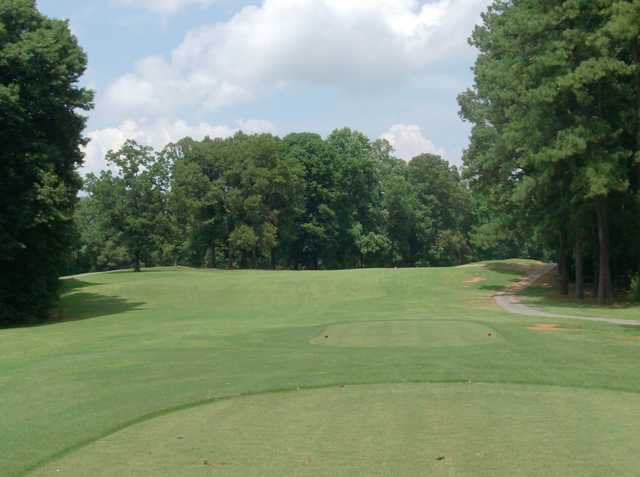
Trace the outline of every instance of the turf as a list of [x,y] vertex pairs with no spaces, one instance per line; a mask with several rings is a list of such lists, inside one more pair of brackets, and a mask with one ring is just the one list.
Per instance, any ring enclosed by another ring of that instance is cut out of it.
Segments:
[[101,476],[124,475],[170,477],[178,475],[201,476],[293,475],[300,476],[387,476],[408,475],[493,477],[497,476],[637,475],[637,442],[627,440],[639,418],[640,395],[616,392],[535,386],[471,384],[398,384],[336,387],[307,391],[261,395],[224,401],[173,413],[129,427],[62,459],[50,463],[33,475]]
[[[318,389],[357,384],[384,385],[379,403],[366,404],[392,414],[400,411],[385,410],[390,383],[479,383],[561,387],[568,402],[576,404],[599,437],[597,449],[581,438],[563,440],[564,452],[548,454],[548,465],[563,470],[563,475],[604,475],[575,464],[601,451],[603,465],[613,465],[621,476],[634,457],[619,458],[619,442],[639,442],[640,426],[618,426],[618,418],[607,417],[619,407],[620,417],[638,423],[640,416],[624,413],[623,400],[633,404],[640,387],[640,329],[581,322],[563,322],[566,332],[531,331],[541,318],[514,317],[497,310],[490,295],[514,281],[531,263],[516,262],[447,269],[377,270],[329,272],[226,272],[173,269],[93,275],[68,281],[60,309],[61,323],[33,328],[0,330],[0,430],[0,476],[24,475],[61,458],[77,459],[72,467],[100,465],[101,460],[86,453],[121,429],[134,430],[154,416],[169,416],[180,409],[251,394],[256,399],[277,399],[282,407],[297,394],[273,392]],[[527,400],[489,397],[479,392],[477,401],[492,409],[511,408],[523,414],[530,407]],[[331,438],[338,441],[375,439],[356,422],[350,429],[338,426]],[[398,446],[425,438],[407,418],[398,420]],[[450,446],[464,455],[465,443],[482,438],[481,427],[470,427]],[[319,436],[317,457],[328,465],[322,472],[339,472],[340,460],[323,447]],[[502,432],[509,435],[527,434],[529,424],[501,419]],[[285,438],[294,440],[310,431],[303,419],[288,426]],[[180,462],[187,457],[178,443],[157,462]],[[154,435],[144,434],[146,442],[129,442],[134,458],[145,445],[156,446]],[[555,416],[557,402],[540,400],[538,415]],[[462,456],[449,466],[448,475],[471,467]],[[422,475],[421,461],[407,457],[415,466],[396,475]],[[269,447],[273,442],[267,433],[256,433],[254,443]],[[230,453],[242,460],[232,434],[227,433]],[[579,404],[579,399],[592,393],[601,405]],[[494,454],[496,469],[507,469],[504,455]],[[271,418],[264,407],[265,430]],[[529,456],[531,449],[523,447],[515,450]],[[466,429],[463,417],[453,425]],[[272,455],[287,451],[274,445]],[[341,412],[348,415],[349,404],[345,401]],[[273,470],[262,475],[284,475]]]
[[635,303],[620,301],[614,305],[610,306],[600,306],[595,303],[593,299],[589,296],[583,301],[576,300],[572,297],[561,296],[555,288],[547,286],[536,286],[522,292],[521,294],[524,298],[521,303],[528,305],[545,312],[556,314],[575,316],[600,317],[626,320],[640,320],[640,305]]
[[333,325],[329,326],[317,337],[312,340],[312,344],[330,346],[372,348],[385,347],[451,347],[501,343],[503,339],[491,328],[481,323],[439,320],[437,321],[389,321],[350,323]]

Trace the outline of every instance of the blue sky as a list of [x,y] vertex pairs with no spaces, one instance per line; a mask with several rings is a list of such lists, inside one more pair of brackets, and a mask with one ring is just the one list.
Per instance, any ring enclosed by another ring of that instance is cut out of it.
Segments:
[[363,131],[373,138],[386,137],[396,148],[397,155],[406,159],[423,152],[442,153],[450,162],[458,164],[470,130],[459,118],[456,95],[471,85],[474,54],[466,40],[489,0],[38,0],[39,9],[49,16],[69,19],[71,27],[89,56],[89,67],[83,82],[96,91],[96,107],[90,116],[87,132],[89,139],[85,172],[104,168],[104,153],[131,138],[158,148],[181,137],[228,136],[240,128],[248,132],[270,132],[282,135],[297,131],[311,131],[326,135],[334,128],[346,126]]

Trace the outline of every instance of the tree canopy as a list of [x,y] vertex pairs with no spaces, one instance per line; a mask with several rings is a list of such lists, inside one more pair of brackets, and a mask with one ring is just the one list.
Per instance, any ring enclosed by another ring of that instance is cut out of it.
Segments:
[[589,1],[498,1],[491,5],[471,38],[471,43],[479,49],[474,88],[460,96],[461,115],[474,125],[470,146],[465,155],[466,174],[474,189],[511,220],[504,223],[526,227],[555,250],[560,265],[563,291],[567,294],[571,251],[576,274],[576,295],[583,297],[583,266],[587,254],[593,258],[592,274],[600,303],[611,303],[615,282],[623,286],[640,264],[637,241],[632,231],[638,227],[638,149],[640,145],[640,2],[623,0]]
[[0,3],[0,145],[0,271],[0,323],[22,323],[46,318],[56,297],[59,273],[65,265],[73,240],[73,213],[81,181],[75,169],[84,161],[81,149],[85,119],[79,112],[90,110],[92,103],[92,92],[78,86],[78,81],[85,70],[87,59],[65,21],[49,19],[38,12],[34,0],[5,0]]
[[[181,264],[203,267],[242,267],[316,269],[386,266],[448,265],[463,263],[474,256],[470,239],[475,215],[469,190],[457,169],[439,156],[424,154],[408,162],[393,157],[391,147],[385,141],[371,140],[361,132],[340,128],[324,139],[316,134],[299,133],[280,138],[268,134],[254,135],[236,134],[233,138],[196,141],[187,138],[156,153],[131,141],[107,156],[117,169],[90,176],[86,188],[88,196],[81,201],[78,228],[85,234],[76,266],[84,271],[118,265],[124,249],[132,264]],[[101,238],[105,245],[96,247],[95,240]],[[97,226],[88,228],[86,220],[92,220]],[[114,257],[104,257],[108,250]]]
[[474,126],[461,170],[437,155],[422,154],[406,162],[395,157],[390,143],[348,128],[336,129],[324,138],[314,133],[234,135],[228,138],[183,139],[158,151],[130,140],[106,156],[108,170],[79,179],[86,119],[82,114],[92,108],[92,93],[78,85],[88,60],[65,22],[40,15],[33,0],[4,0],[0,5],[0,229],[0,323],[25,323],[46,319],[56,298],[60,273],[68,271],[81,272],[168,264],[200,267],[318,269],[405,266],[447,266],[474,260],[519,256],[558,260],[562,292],[584,298],[589,279],[600,304],[612,303],[614,292],[640,284],[640,28],[640,0],[494,0],[469,40],[478,50],[473,87],[459,96],[460,116]]

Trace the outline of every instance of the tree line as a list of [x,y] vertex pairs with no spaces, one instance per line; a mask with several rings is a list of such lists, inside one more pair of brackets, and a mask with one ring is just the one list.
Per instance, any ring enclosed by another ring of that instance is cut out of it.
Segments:
[[[78,233],[73,272],[94,271],[128,266],[183,265],[195,267],[289,269],[326,269],[370,267],[454,266],[485,255],[495,255],[497,250],[485,250],[486,238],[477,245],[474,236],[479,220],[478,207],[458,169],[437,155],[423,154],[408,162],[395,158],[391,147],[386,140],[370,140],[365,134],[346,128],[333,131],[326,139],[314,133],[295,133],[282,138],[267,134],[251,135],[239,133],[229,139],[182,140],[157,152],[131,141],[106,156],[111,169],[87,176],[85,183],[86,196],[80,200],[75,216]],[[512,237],[504,240],[505,256],[519,245]]]
[[84,160],[81,148],[86,119],[81,113],[92,108],[92,92],[78,86],[78,81],[85,71],[87,58],[69,29],[67,22],[47,18],[38,12],[33,0],[2,0],[0,6],[0,323],[21,323],[46,319],[57,296],[59,276],[69,259],[74,231],[73,212],[82,182],[77,170]]
[[570,279],[575,283],[574,293],[577,298],[584,299],[586,279],[591,282],[599,303],[608,304],[614,300],[614,290],[623,291],[632,283],[640,295],[640,110],[640,0],[567,1],[497,0],[488,8],[470,41],[480,51],[475,67],[475,86],[460,97],[462,117],[473,124],[471,143],[465,155],[465,172],[473,191],[486,199],[501,222],[511,228],[526,228],[546,247],[553,250],[559,264],[562,293],[568,294]]
[[131,141],[106,156],[110,169],[80,179],[87,111],[92,108],[93,93],[78,84],[88,61],[67,23],[39,14],[34,0],[5,0],[0,3],[0,177],[0,325],[46,321],[58,295],[60,275],[78,272],[177,264],[200,267],[318,269],[455,265],[472,260],[514,257],[535,257],[559,262],[561,292],[583,299],[589,287],[602,305],[630,289],[640,297],[640,0],[494,0],[469,41],[480,52],[474,68],[474,86],[459,96],[460,115],[474,126],[461,171],[436,155],[425,154],[406,162],[395,158],[389,144],[350,129],[338,129],[325,138],[307,132],[283,137],[238,134],[228,139],[182,140],[157,151]]

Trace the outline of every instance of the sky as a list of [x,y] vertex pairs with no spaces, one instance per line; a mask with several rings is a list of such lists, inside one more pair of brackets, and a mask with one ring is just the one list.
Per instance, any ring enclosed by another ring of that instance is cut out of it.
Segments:
[[38,0],[38,8],[50,17],[69,19],[71,29],[88,55],[89,63],[82,84],[96,91],[95,108],[90,114],[86,134],[90,140],[82,173],[103,170],[106,151],[119,148],[128,138],[158,148],[185,137],[228,137],[240,129],[248,133],[268,132],[282,136],[292,132],[310,131],[325,136],[338,127],[348,127],[362,131],[372,138],[385,138],[394,146],[397,156],[407,160],[424,152],[439,154],[458,166],[471,129],[458,117],[457,95],[473,84],[472,66],[477,53],[466,41],[490,0]]

